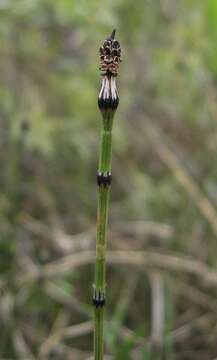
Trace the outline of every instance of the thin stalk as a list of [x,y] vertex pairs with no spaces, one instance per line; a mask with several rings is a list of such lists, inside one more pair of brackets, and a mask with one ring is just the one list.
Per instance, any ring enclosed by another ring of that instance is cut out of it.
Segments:
[[[104,301],[106,293],[106,247],[108,216],[110,189],[110,185],[108,186],[99,186],[98,199],[97,222],[96,256],[95,271],[95,294]],[[98,169],[98,173],[108,174],[111,173],[112,138],[112,119],[108,118],[103,120],[101,131],[100,153]],[[95,321],[94,344],[94,348],[95,360],[99,360],[103,359],[104,330],[104,313],[105,309],[104,306],[95,306]]]
[[98,99],[98,103],[102,116],[100,151],[97,177],[98,189],[97,229],[96,246],[95,275],[95,281],[93,294],[94,316],[94,360],[103,360],[104,354],[104,320],[105,312],[106,290],[106,255],[109,200],[111,181],[112,140],[113,117],[118,106],[119,100],[116,87],[116,78],[118,71],[119,64],[121,60],[121,51],[119,42],[115,38],[115,29],[109,38],[106,39],[103,45],[100,49],[100,68],[102,77],[102,85]]

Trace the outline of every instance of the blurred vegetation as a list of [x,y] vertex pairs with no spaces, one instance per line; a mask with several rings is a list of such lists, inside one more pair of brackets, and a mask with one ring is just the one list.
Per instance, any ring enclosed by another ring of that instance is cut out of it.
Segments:
[[[98,67],[98,47],[114,27],[124,50],[119,82],[120,104],[115,120],[114,138],[113,177],[109,231],[110,259],[121,250],[126,260],[109,265],[106,340],[106,353],[109,359],[197,359],[210,360],[217,357],[216,340],[217,333],[216,268],[217,262],[217,94],[217,0],[166,0],[152,1],[112,0],[108,1],[60,0],[1,0],[0,5],[0,167],[0,316],[1,324],[0,359],[90,359],[92,352],[92,331],[91,286],[93,279],[93,261],[82,261],[84,255],[94,250],[97,191],[95,178],[98,158],[99,129],[101,117],[97,108],[97,98],[100,82]],[[134,251],[147,257],[153,266],[132,266]]]

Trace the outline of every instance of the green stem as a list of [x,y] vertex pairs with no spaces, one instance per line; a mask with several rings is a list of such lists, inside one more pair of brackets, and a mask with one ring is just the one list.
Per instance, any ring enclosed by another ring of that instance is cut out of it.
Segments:
[[[109,199],[110,191],[110,185],[103,186],[102,184],[99,188],[98,199],[97,222],[96,256],[95,269],[95,282],[94,289],[95,293],[105,296],[106,288],[106,238],[108,218]],[[98,172],[103,173],[111,172],[112,139],[112,135],[113,113],[104,114],[101,132],[100,152]],[[95,306],[95,310],[94,315],[95,315],[94,344],[94,352],[95,360],[102,360],[104,352],[104,306]]]

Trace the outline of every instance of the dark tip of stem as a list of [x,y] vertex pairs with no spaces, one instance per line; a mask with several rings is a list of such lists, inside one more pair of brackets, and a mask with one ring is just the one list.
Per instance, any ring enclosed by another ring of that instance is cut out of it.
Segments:
[[110,37],[111,40],[114,40],[116,31],[116,29],[114,29],[111,34]]

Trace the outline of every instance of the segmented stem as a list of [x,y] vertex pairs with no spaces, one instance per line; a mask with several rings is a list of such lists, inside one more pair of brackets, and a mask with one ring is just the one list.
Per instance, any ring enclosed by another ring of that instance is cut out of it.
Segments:
[[121,50],[119,42],[115,38],[115,30],[113,30],[110,36],[104,42],[102,47],[100,47],[100,69],[102,77],[102,82],[98,100],[98,105],[103,118],[101,132],[100,152],[97,178],[97,182],[99,187],[98,198],[97,223],[96,255],[95,270],[95,282],[93,292],[93,300],[95,320],[94,327],[94,360],[103,360],[104,350],[104,307],[106,300],[106,251],[108,215],[110,188],[112,176],[111,175],[112,138],[113,118],[119,103],[119,99],[116,84],[116,78],[118,74],[119,65],[121,61]]
[[95,302],[95,321],[94,344],[94,348],[95,360],[103,360],[104,336],[104,310],[106,291],[106,238],[108,218],[109,201],[111,177],[111,164],[112,142],[112,126],[113,120],[110,114],[104,115],[104,120],[102,124],[100,148],[100,153],[98,171],[98,183],[99,187],[98,198],[97,223],[96,257],[95,270],[95,280],[93,301]]

